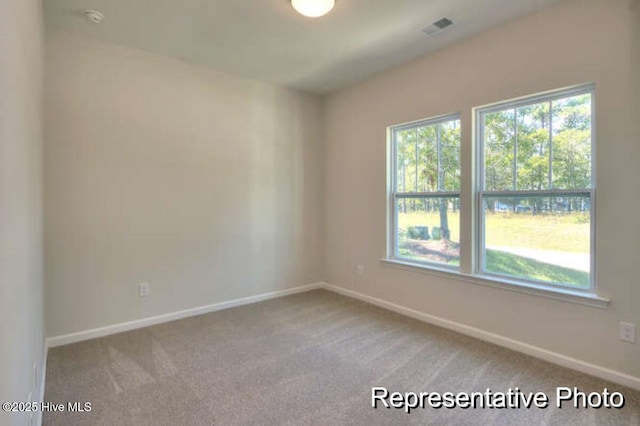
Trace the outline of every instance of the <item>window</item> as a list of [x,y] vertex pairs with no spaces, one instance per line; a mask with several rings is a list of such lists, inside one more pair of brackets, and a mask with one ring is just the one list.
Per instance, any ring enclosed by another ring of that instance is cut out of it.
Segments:
[[478,258],[479,272],[554,286],[564,286],[585,290],[592,290],[593,240],[593,215],[592,202],[594,189],[592,168],[593,134],[592,117],[593,87],[584,87],[476,109],[479,166],[478,213]]
[[446,267],[457,268],[460,260],[459,242],[460,238],[459,202],[460,194],[460,122],[458,116],[454,115],[394,127],[390,129],[391,143],[391,212],[392,220],[391,233],[393,258],[428,264],[438,264]]
[[[477,149],[468,153],[470,169],[461,171],[461,122],[458,114],[389,127],[389,234],[387,258],[390,262],[458,273],[476,281],[503,286],[519,285],[535,292],[553,290],[567,294],[603,300],[595,295],[594,273],[594,205],[595,183],[593,166],[594,144],[594,85],[584,85],[474,109],[474,139],[467,146]],[[460,212],[461,194],[470,198],[461,200],[463,208],[474,208]]]

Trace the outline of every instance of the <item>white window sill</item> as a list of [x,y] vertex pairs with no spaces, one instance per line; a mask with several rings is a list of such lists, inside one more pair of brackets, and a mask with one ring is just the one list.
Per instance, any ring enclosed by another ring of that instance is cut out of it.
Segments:
[[476,275],[465,274],[455,270],[434,267],[408,261],[395,259],[381,259],[380,261],[384,266],[446,278],[453,279],[464,282],[482,285],[500,289],[554,299],[567,302],[580,304],[603,309],[608,307],[610,303],[610,299],[604,298],[595,294],[582,292],[569,289],[553,288],[506,279]]

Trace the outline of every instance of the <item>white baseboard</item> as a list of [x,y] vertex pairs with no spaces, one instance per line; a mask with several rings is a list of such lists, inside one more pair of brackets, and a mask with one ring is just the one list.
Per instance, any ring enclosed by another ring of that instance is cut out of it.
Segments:
[[428,314],[370,296],[326,283],[321,283],[320,287],[333,292],[369,303],[414,319],[444,328],[485,341],[543,360],[625,386],[640,391],[640,378],[623,373],[544,349],[522,342],[508,338],[473,327]]
[[[489,332],[470,326],[428,314],[370,296],[323,282],[317,283],[298,287],[214,304],[114,325],[48,338],[46,344],[48,348],[82,341],[198,315],[259,302],[266,300],[309,291],[317,289],[323,289],[366,302],[417,320],[431,324],[501,346],[543,360],[628,387],[640,391],[640,378],[580,360]],[[46,364],[43,368],[43,376],[41,388],[42,399],[44,395],[44,374]]]
[[266,300],[309,291],[321,288],[322,283],[316,283],[288,289],[232,300],[170,313],[112,325],[68,334],[46,338],[46,343],[49,348],[92,339],[127,331],[185,318],[255,303]]

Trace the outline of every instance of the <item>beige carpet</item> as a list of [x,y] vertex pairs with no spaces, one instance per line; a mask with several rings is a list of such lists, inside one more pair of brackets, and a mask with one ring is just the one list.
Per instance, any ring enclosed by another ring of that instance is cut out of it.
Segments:
[[[486,343],[409,319],[357,301],[324,291],[314,291],[53,349],[49,350],[45,400],[53,402],[92,402],[92,410],[87,413],[44,413],[44,425],[317,425],[350,424],[518,425],[552,424],[559,425],[640,425],[639,393]],[[371,386],[385,386],[391,391],[437,392],[505,391],[516,386],[526,392],[544,391],[555,405],[555,386],[576,386],[584,392],[601,391],[605,388],[623,392],[627,403],[623,409],[471,409],[415,409],[409,415],[398,409],[371,408]]]

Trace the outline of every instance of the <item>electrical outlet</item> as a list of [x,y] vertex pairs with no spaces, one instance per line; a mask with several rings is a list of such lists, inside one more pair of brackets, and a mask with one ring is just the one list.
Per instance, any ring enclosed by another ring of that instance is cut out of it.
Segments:
[[619,340],[631,343],[635,343],[636,339],[636,324],[624,322],[621,321],[619,328]]
[[357,264],[355,267],[355,271],[356,275],[360,276],[364,275],[364,266],[360,264]]
[[142,297],[147,297],[150,293],[150,285],[148,282],[144,282],[144,283],[139,284],[139,296]]

